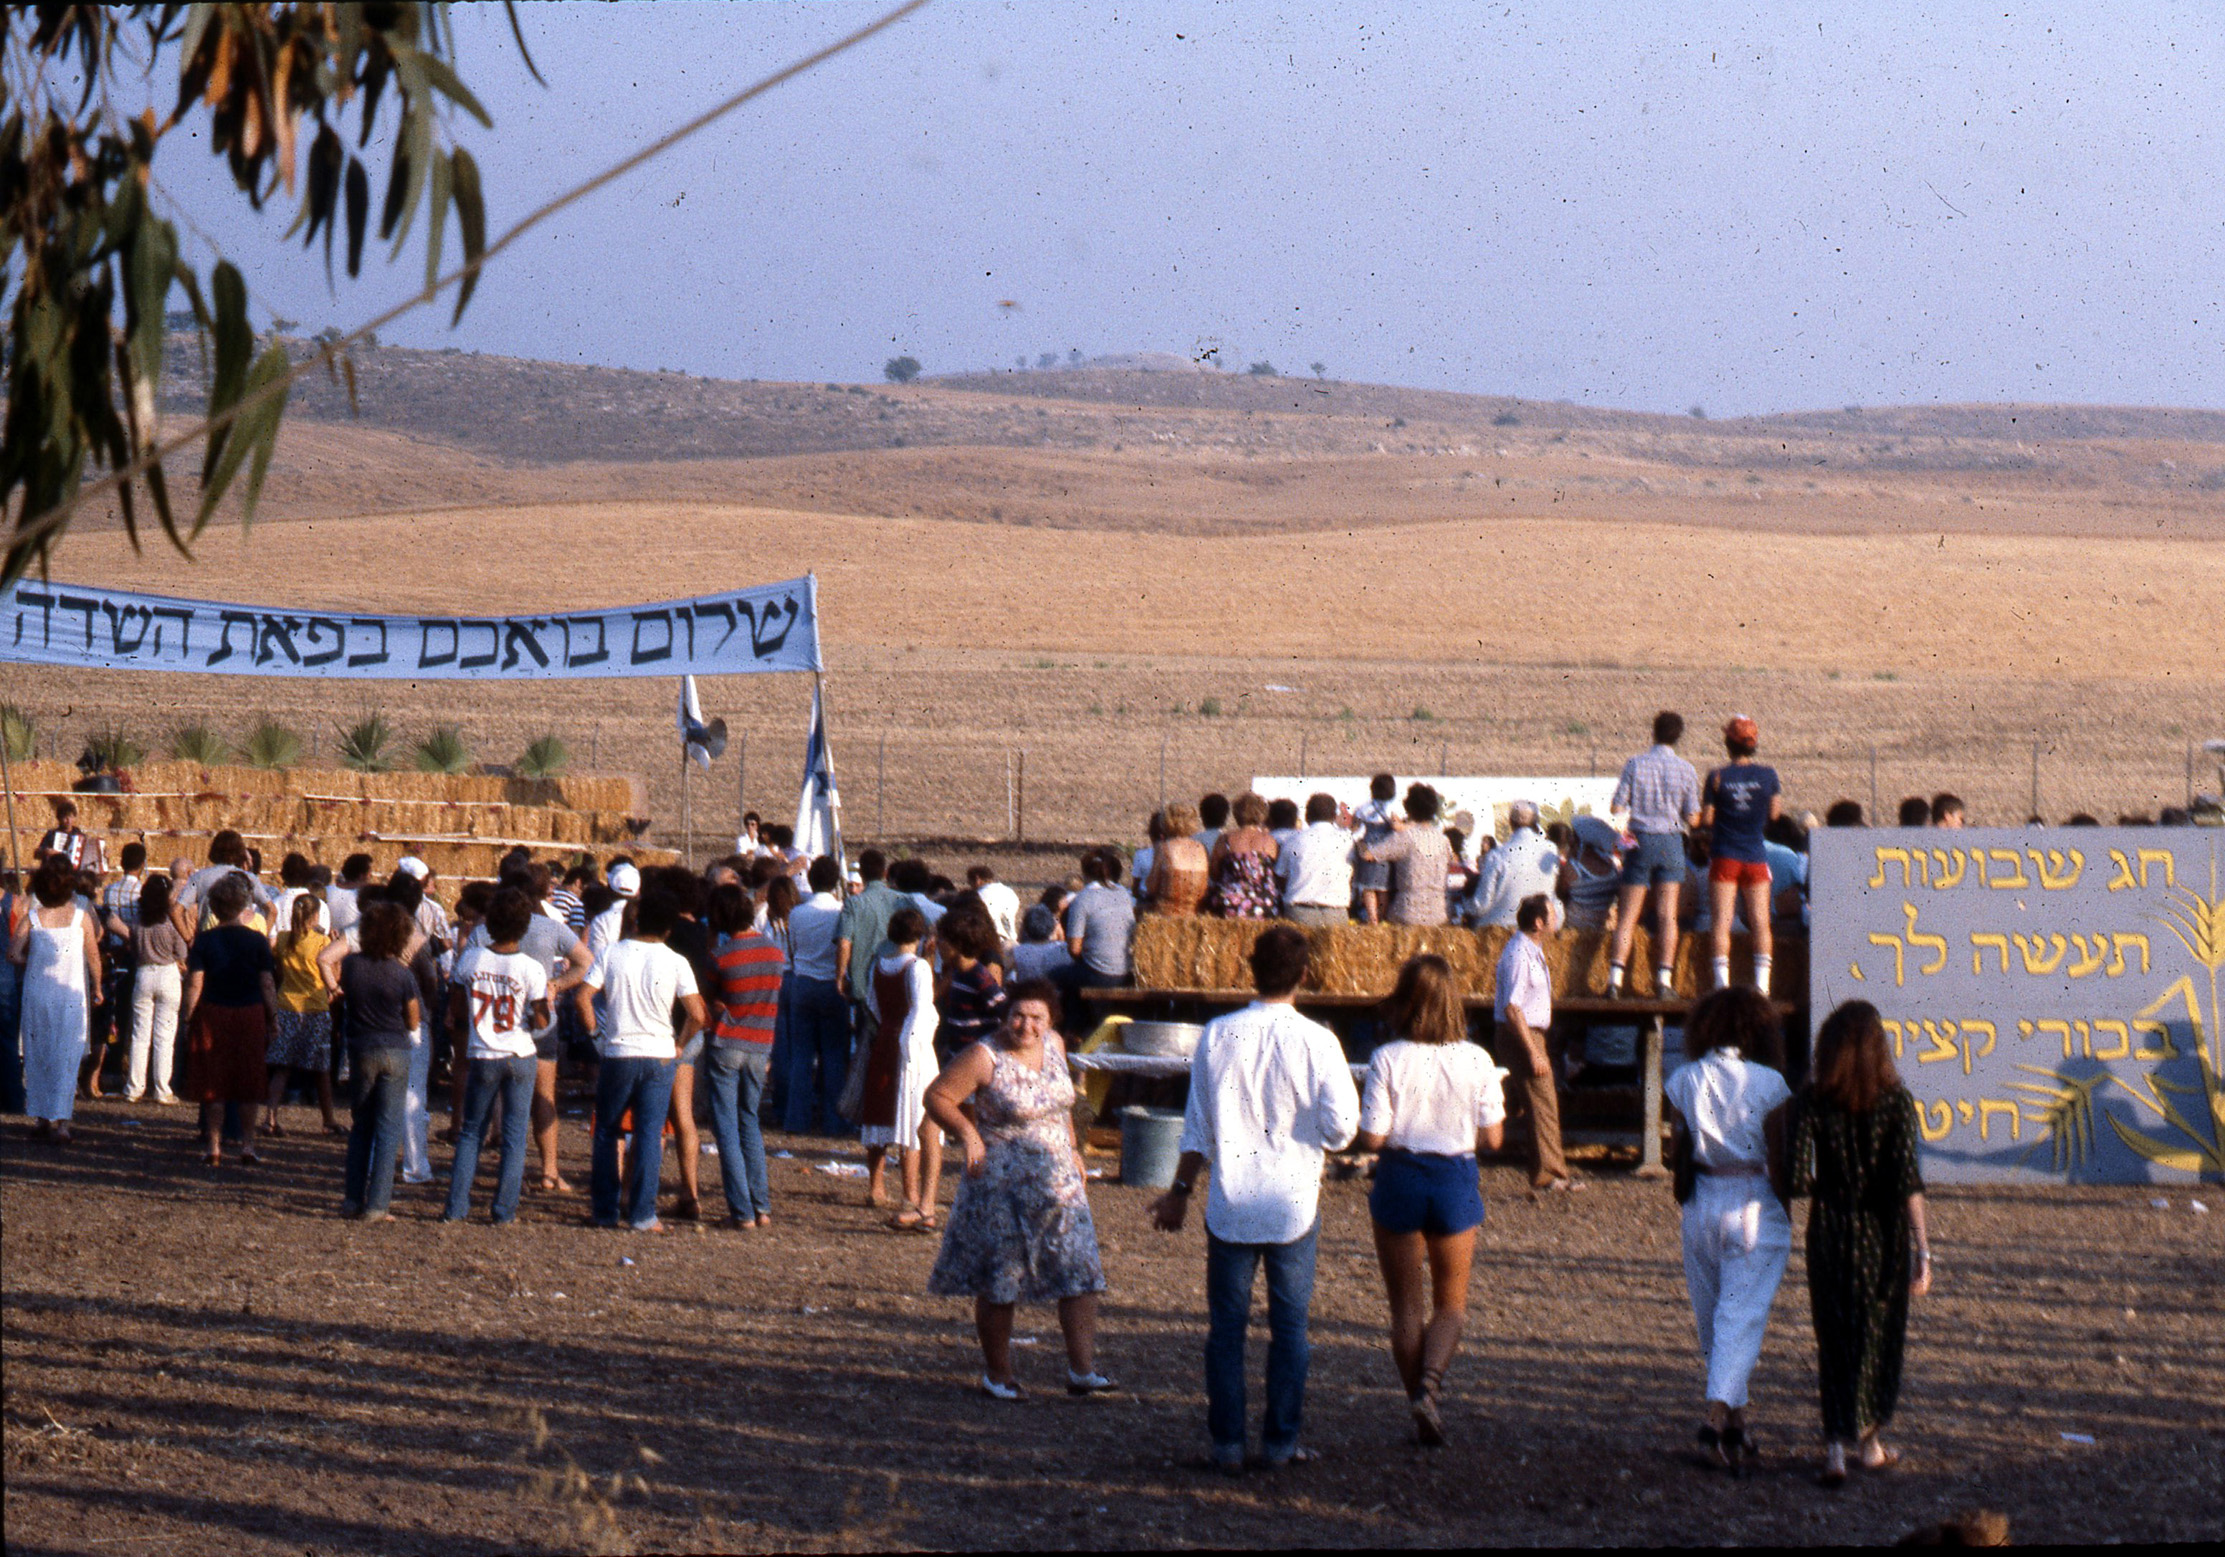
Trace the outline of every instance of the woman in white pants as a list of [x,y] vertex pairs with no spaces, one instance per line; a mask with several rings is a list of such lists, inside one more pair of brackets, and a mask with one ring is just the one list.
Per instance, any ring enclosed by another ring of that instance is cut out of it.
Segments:
[[1747,1424],[1748,1383],[1761,1351],[1769,1313],[1789,1256],[1791,1227],[1787,1203],[1786,1112],[1791,1092],[1781,1073],[1782,1035],[1773,1006],[1755,989],[1741,987],[1716,991],[1697,1004],[1685,1025],[1689,1063],[1670,1077],[1663,1090],[1672,1107],[1677,1193],[1681,1202],[1684,1269],[1707,1371],[1707,1421],[1698,1439],[1715,1463],[1739,1476],[1757,1455]]
[[174,1044],[182,999],[184,966],[189,947],[171,919],[172,885],[168,876],[151,873],[141,888],[135,923],[127,924],[116,914],[109,914],[109,928],[128,937],[135,965],[125,1101],[139,1102],[152,1086],[156,1103],[170,1106],[178,1101],[171,1089]]

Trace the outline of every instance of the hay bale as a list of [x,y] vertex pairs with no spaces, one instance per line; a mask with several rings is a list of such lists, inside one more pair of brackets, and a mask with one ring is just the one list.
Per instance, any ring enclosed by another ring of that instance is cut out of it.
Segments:
[[[1446,958],[1473,997],[1493,996],[1495,964],[1513,930],[1355,924],[1306,930],[1313,956],[1305,988],[1321,994],[1387,997],[1407,959],[1429,952]],[[1257,937],[1276,921],[1148,916],[1139,920],[1133,947],[1136,984],[1149,989],[1237,992],[1251,988],[1248,958]],[[1563,931],[1548,937],[1544,947],[1556,998],[1598,997],[1606,993],[1612,938],[1600,931]],[[1673,994],[1694,999],[1709,987],[1711,953],[1706,940],[1681,936],[1674,970]],[[1781,998],[1802,999],[1807,985],[1808,963],[1805,937],[1778,935],[1773,989]],[[1633,948],[1627,983],[1633,995],[1655,995],[1650,936],[1642,930]],[[1750,976],[1750,939],[1741,933],[1732,942],[1734,977]]]

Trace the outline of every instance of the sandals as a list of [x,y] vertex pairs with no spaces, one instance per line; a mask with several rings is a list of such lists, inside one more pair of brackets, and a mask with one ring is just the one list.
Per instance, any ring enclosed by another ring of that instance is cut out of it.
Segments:
[[1865,1458],[1858,1459],[1859,1466],[1866,1471],[1876,1472],[1892,1470],[1902,1462],[1901,1451],[1882,1444],[1874,1444],[1880,1452],[1880,1457],[1875,1463]]
[[570,1195],[574,1193],[572,1186],[560,1176],[551,1177],[545,1176],[539,1180],[539,1187],[542,1192],[563,1195]]
[[907,1207],[889,1217],[884,1225],[891,1230],[906,1232],[918,1231],[925,1218],[915,1207]]
[[1118,1388],[1117,1384],[1094,1369],[1086,1374],[1078,1374],[1069,1369],[1067,1373],[1067,1393],[1071,1396],[1084,1397],[1115,1392]]
[[1696,1439],[1710,1466],[1735,1475],[1736,1469],[1729,1445],[1734,1442],[1735,1428],[1727,1434],[1710,1425],[1703,1425],[1697,1430]]

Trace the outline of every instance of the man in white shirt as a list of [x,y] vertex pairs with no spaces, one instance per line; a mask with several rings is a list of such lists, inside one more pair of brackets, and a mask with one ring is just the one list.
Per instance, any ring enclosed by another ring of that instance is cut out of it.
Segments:
[[491,1216],[497,1225],[513,1221],[523,1184],[537,1071],[536,1031],[547,1024],[551,982],[544,960],[520,945],[535,918],[530,900],[521,890],[507,889],[494,895],[481,928],[485,941],[466,948],[457,960],[450,986],[449,1028],[466,1047],[457,1067],[467,1070],[462,1118],[443,1221],[463,1221],[493,1108],[499,1098],[503,1111],[501,1162]]
[[1008,948],[1017,942],[1020,907],[1018,895],[1013,889],[1000,881],[991,867],[983,864],[970,867],[967,873],[968,882],[987,910],[1002,944]]
[[1520,904],[1533,895],[1546,894],[1550,907],[1561,862],[1555,845],[1538,829],[1539,809],[1533,801],[1517,800],[1509,808],[1510,837],[1484,858],[1464,916],[1470,924],[1480,927],[1514,927]]
[[1260,935],[1250,958],[1259,998],[1249,1007],[1209,1024],[1193,1056],[1182,1149],[1173,1186],[1153,1207],[1154,1224],[1167,1232],[1181,1230],[1198,1173],[1211,1169],[1207,1207],[1209,1327],[1206,1364],[1210,1433],[1215,1464],[1227,1474],[1242,1472],[1246,1439],[1244,1345],[1257,1269],[1266,1264],[1270,1329],[1262,1449],[1269,1467],[1311,1458],[1298,1444],[1310,1349],[1307,1332],[1318,1232],[1318,1200],[1324,1154],[1350,1143],[1358,1126],[1359,1098],[1336,1035],[1296,1013],[1293,997],[1308,968],[1305,932],[1280,924]]
[[781,1125],[791,1133],[845,1134],[849,1129],[837,1110],[850,1063],[852,1017],[840,983],[839,933],[843,912],[840,865],[829,855],[813,860],[806,878],[812,894],[791,909],[788,922],[789,963],[788,1032],[784,1054],[786,1073]]
[[1551,1023],[1551,976],[1542,945],[1550,917],[1549,898],[1538,893],[1523,901],[1517,911],[1517,931],[1506,943],[1495,969],[1496,1057],[1507,1069],[1531,1121],[1532,1191],[1564,1191],[1582,1187],[1569,1175],[1562,1149],[1558,1113],[1557,1080],[1546,1040]]
[[1352,892],[1354,833],[1341,823],[1337,800],[1325,793],[1315,793],[1306,804],[1307,826],[1293,834],[1290,844],[1279,853],[1275,867],[1283,882],[1283,916],[1301,925],[1319,927],[1349,924]]
[[607,909],[590,921],[586,936],[590,957],[597,961],[622,938],[624,910],[640,894],[641,882],[639,870],[628,861],[612,865],[606,879],[615,899]]
[[[600,1039],[590,1193],[593,1225],[617,1226],[620,1214],[619,1123],[630,1107],[633,1119],[631,1147],[637,1174],[624,1219],[635,1231],[662,1231],[656,1210],[662,1154],[662,1133],[670,1103],[678,1049],[705,1026],[705,1008],[690,962],[665,944],[678,918],[675,899],[660,890],[640,897],[635,906],[635,930],[599,957],[578,990],[577,1002],[586,1031]],[[676,1035],[671,1014],[676,1003],[686,1014]],[[592,996],[604,995],[600,1017]]]

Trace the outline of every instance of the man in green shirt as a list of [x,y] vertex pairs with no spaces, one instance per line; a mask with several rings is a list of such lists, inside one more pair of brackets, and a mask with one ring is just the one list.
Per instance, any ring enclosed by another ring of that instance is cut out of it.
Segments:
[[844,904],[836,930],[837,979],[856,1009],[862,1014],[871,987],[874,961],[884,940],[891,915],[907,901],[885,884],[887,860],[880,850],[868,848],[859,857],[858,869],[865,886]]

